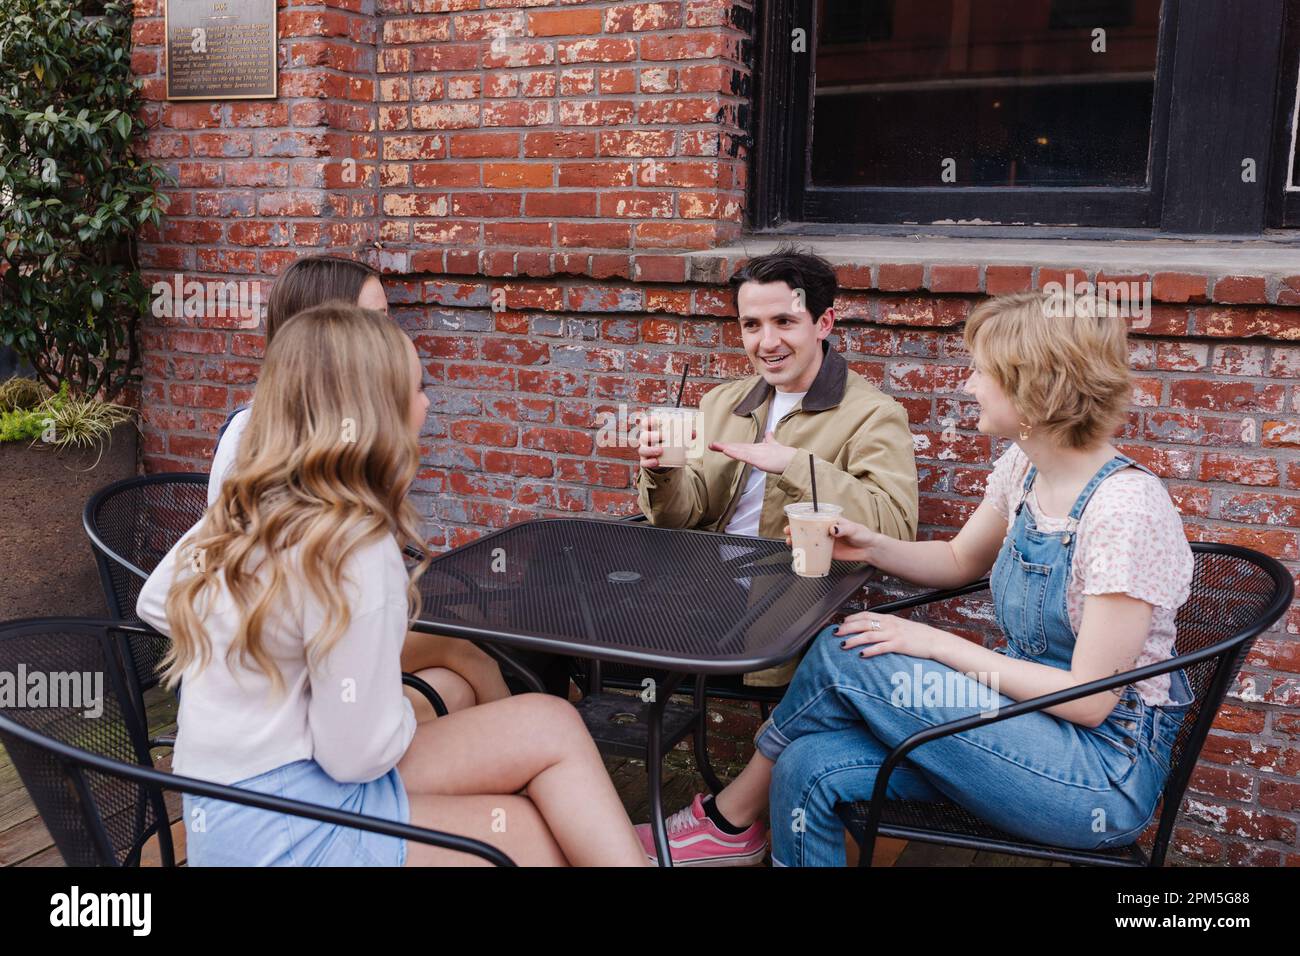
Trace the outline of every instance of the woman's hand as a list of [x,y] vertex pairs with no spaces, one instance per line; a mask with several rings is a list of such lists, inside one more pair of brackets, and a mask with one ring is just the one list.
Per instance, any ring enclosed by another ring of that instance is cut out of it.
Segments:
[[[870,561],[870,550],[875,541],[883,536],[861,525],[842,517],[833,522],[827,533],[835,539],[833,544],[832,555],[833,560],[860,562]],[[792,546],[791,530],[788,524],[783,529],[787,546]]]
[[846,651],[862,647],[858,654],[865,658],[887,653],[898,653],[918,658],[935,659],[939,645],[948,636],[945,632],[926,624],[891,615],[878,614],[868,611],[851,615],[833,632],[842,638],[842,645]]

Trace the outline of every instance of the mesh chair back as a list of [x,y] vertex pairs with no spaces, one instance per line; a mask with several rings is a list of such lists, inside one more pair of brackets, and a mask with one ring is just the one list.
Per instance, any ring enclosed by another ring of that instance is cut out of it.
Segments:
[[1184,669],[1195,697],[1179,731],[1171,757],[1171,769],[1165,795],[1166,801],[1180,797],[1212,722],[1258,633],[1272,625],[1290,603],[1294,585],[1273,560],[1246,550],[1220,545],[1197,543],[1192,545],[1195,563],[1190,595],[1176,617],[1175,655],[1190,654],[1237,635],[1243,638],[1229,654],[1212,657]]
[[[88,501],[83,518],[100,570],[101,582],[109,608],[119,620],[136,620],[135,606],[145,580],[176,542],[203,516],[207,506],[207,474],[175,473],[128,479],[103,488]],[[156,684],[156,669],[167,649],[167,640],[159,635],[131,635],[130,644],[136,674],[143,688]]]
[[0,625],[0,674],[10,674],[21,688],[12,704],[0,707],[0,738],[65,862],[71,866],[136,865],[145,840],[158,831],[165,864],[171,862],[172,852],[168,827],[158,825],[167,815],[160,791],[73,765],[8,731],[9,722],[70,746],[124,762],[152,766],[144,730],[134,707],[127,705],[123,659],[126,634],[111,627],[113,622],[42,618]]

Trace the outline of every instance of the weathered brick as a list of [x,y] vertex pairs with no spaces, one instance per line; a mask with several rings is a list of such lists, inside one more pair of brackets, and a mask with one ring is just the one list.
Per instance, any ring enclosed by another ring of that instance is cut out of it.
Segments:
[[985,268],[985,290],[988,295],[1001,295],[1032,290],[1032,266],[1012,266],[990,265]]
[[1263,303],[1267,301],[1265,277],[1259,276],[1246,276],[1235,275],[1219,277],[1215,280],[1211,297],[1214,302],[1227,303]]
[[980,288],[980,268],[974,265],[936,265],[930,267],[928,287],[932,292],[978,292]]

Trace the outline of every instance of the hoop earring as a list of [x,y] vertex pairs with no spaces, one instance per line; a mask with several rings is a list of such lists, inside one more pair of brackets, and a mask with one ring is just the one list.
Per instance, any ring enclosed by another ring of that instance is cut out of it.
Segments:
[[1019,436],[1019,440],[1024,441],[1029,439],[1032,426],[1028,423],[1021,421],[1020,423],[1021,429]]

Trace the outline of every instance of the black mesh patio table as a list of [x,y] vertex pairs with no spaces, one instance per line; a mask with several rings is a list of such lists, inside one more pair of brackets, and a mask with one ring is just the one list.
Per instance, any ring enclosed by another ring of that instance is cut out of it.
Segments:
[[[697,764],[713,792],[721,788],[705,753],[704,679],[707,674],[745,674],[793,659],[874,572],[867,564],[834,561],[828,577],[806,578],[793,574],[790,549],[780,540],[655,527],[650,524],[585,518],[532,519],[484,536],[469,544],[435,557],[420,581],[423,605],[415,630],[575,657],[593,660],[592,692],[577,705],[602,751],[647,760],[652,821],[661,864],[668,865],[660,788],[663,755],[694,728]],[[601,693],[600,661],[646,668],[641,697]],[[669,701],[687,675],[695,676],[694,706]]]

